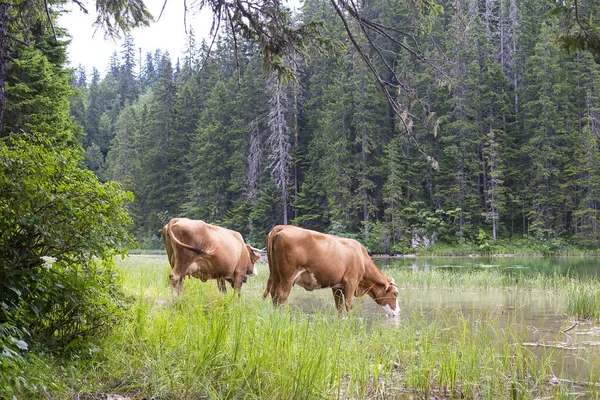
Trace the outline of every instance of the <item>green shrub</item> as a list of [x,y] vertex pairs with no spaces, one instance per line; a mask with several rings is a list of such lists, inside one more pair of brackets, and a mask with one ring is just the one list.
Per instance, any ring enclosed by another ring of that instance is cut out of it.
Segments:
[[16,355],[25,348],[24,342],[38,343],[48,350],[76,345],[91,336],[96,336],[108,329],[118,316],[116,312],[121,306],[114,266],[114,255],[124,252],[132,242],[127,230],[130,220],[125,207],[132,196],[121,190],[115,182],[101,184],[91,171],[80,168],[81,158],[74,150],[55,149],[50,142],[35,135],[20,134],[0,139],[0,322],[4,328],[0,332],[0,345],[9,350],[0,354],[0,369],[16,360]]

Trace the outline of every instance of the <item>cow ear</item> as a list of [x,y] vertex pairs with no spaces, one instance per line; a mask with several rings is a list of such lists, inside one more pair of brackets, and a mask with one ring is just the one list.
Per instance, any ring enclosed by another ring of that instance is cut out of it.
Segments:
[[250,245],[246,244],[246,246],[252,261],[255,262],[261,258],[260,253],[254,251]]
[[396,284],[393,282],[388,285],[387,285],[386,289],[386,293],[390,292],[398,292],[398,290]]

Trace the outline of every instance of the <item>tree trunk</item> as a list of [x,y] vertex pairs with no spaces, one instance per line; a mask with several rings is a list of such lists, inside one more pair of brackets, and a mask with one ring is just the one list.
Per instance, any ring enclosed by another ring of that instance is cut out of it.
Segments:
[[290,130],[286,121],[285,115],[288,110],[288,106],[287,95],[278,81],[276,76],[272,75],[267,82],[267,88],[270,93],[268,121],[268,125],[270,132],[267,144],[271,149],[271,153],[270,157],[271,163],[270,167],[272,176],[275,184],[280,190],[283,207],[283,224],[288,224],[288,190],[289,170],[291,166],[291,159],[289,138]]
[[0,2],[0,138],[2,135],[4,118],[5,100],[5,82],[7,78],[8,68],[8,52],[9,48],[8,39],[9,11],[10,6],[6,3]]

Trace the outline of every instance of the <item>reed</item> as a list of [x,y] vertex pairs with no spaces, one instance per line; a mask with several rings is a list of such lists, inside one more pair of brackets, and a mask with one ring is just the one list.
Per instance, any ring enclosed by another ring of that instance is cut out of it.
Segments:
[[597,281],[591,281],[577,282],[571,282],[566,288],[565,292],[567,312],[571,315],[576,316],[581,319],[587,319],[596,320],[600,319],[600,285]]

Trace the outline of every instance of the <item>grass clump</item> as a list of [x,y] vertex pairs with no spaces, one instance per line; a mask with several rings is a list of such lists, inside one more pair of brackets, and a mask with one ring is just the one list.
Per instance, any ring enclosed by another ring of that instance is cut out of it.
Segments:
[[566,308],[568,313],[581,319],[598,320],[600,319],[600,286],[598,282],[590,281],[585,282],[573,282],[566,287],[565,295],[566,299]]

